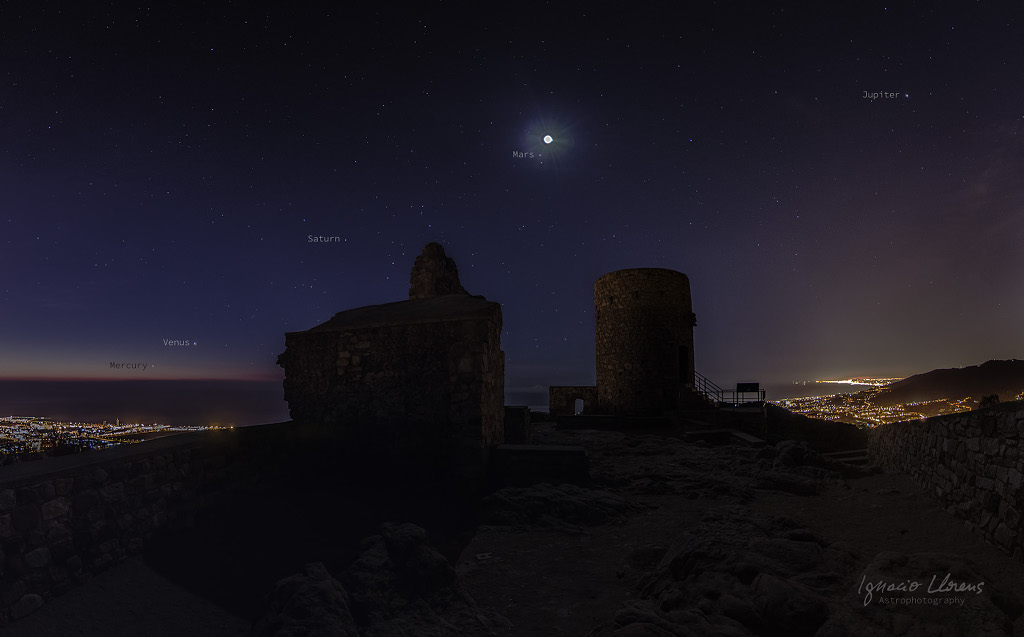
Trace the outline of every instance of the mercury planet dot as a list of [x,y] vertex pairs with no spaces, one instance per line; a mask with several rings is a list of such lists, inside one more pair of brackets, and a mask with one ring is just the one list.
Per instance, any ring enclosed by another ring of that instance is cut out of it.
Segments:
[[550,135],[546,135],[542,138],[545,144],[549,144],[553,142],[553,137]]

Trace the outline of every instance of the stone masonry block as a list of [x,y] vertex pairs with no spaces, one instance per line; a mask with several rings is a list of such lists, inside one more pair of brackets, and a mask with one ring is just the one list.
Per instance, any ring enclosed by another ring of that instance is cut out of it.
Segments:
[[54,518],[66,515],[70,509],[70,501],[65,497],[59,497],[43,503],[41,510],[43,520],[50,520]]
[[8,512],[14,510],[16,503],[16,493],[11,489],[5,489],[0,492],[0,512]]

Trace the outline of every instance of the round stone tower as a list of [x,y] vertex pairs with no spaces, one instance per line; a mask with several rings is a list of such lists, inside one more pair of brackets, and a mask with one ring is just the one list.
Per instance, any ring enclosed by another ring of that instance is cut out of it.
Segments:
[[689,280],[685,274],[673,270],[656,268],[616,270],[601,277],[594,284],[596,335],[596,379],[599,409],[604,413],[626,415],[658,415],[681,406],[692,395],[694,380],[693,328],[696,323],[692,308]]

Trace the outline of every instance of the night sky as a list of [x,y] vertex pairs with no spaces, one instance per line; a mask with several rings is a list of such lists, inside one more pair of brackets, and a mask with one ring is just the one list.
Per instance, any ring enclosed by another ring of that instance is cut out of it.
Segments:
[[702,3],[418,4],[392,8],[330,2],[154,3],[12,1],[0,7],[0,378],[280,380],[284,332],[308,329],[344,309],[407,298],[412,261],[428,241],[439,241],[456,261],[466,290],[503,303],[507,403],[543,405],[549,384],[594,384],[593,283],[602,274],[622,268],[662,266],[687,273],[694,293],[696,370],[721,385],[863,375],[903,375],[1003,358],[1024,358],[1024,179],[1024,24],[1018,2],[939,2],[907,7],[881,3]]

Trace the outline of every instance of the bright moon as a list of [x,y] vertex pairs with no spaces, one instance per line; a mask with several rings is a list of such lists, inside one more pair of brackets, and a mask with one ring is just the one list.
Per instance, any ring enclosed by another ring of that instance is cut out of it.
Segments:
[[542,138],[545,144],[549,144],[553,142],[553,137],[550,135],[546,135]]

